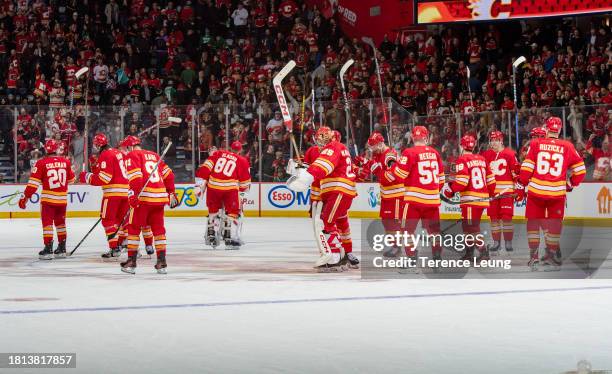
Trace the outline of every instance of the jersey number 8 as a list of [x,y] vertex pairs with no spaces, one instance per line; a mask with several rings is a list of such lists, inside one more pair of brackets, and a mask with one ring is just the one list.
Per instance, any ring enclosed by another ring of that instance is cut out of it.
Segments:
[[150,175],[150,182],[156,183],[155,182],[160,182],[160,176],[157,169],[155,167],[157,163],[156,163],[152,161],[146,161],[144,167],[145,165],[145,169]]

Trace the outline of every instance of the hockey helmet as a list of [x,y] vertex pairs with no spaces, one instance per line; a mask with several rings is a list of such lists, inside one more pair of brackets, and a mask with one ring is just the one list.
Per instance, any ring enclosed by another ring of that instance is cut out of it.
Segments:
[[460,142],[460,146],[466,151],[472,151],[476,145],[476,141],[473,135],[465,135],[461,138]]

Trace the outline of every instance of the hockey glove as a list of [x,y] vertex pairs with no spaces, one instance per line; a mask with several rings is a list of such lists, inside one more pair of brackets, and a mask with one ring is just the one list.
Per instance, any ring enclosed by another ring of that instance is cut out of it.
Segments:
[[28,198],[25,197],[25,195],[22,195],[19,201],[18,205],[20,209],[26,209],[26,206]]
[[98,161],[98,157],[96,155],[92,155],[88,158],[90,169],[93,173],[98,173],[99,169]]
[[572,192],[574,188],[574,186],[570,183],[572,182],[568,180],[566,186],[566,192]]
[[129,190],[128,193],[128,197],[129,205],[133,208],[137,208],[139,205],[139,201],[138,197],[134,192],[133,190]]
[[305,169],[298,168],[296,175],[290,177],[287,182],[287,187],[291,190],[297,192],[305,192],[310,186],[314,180],[314,177]]
[[180,203],[177,197],[176,193],[169,193],[169,201],[170,199],[169,205],[171,209],[173,209],[177,207]]
[[448,183],[444,185],[441,192],[444,197],[448,199],[452,199],[453,198],[455,194],[452,190],[449,184]]
[[524,200],[525,198],[525,186],[518,182],[517,181],[515,185],[515,189],[516,195],[515,200],[519,202]]
[[83,171],[79,174],[79,182],[82,183],[89,183],[89,181],[91,177],[91,173],[90,173]]

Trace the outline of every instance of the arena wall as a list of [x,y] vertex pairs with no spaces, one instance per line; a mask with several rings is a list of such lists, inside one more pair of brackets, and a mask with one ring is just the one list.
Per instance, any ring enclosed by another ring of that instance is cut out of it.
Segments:
[[[308,211],[310,192],[296,193],[291,191],[282,183],[253,183],[251,189],[242,199],[245,215],[252,217],[308,217]],[[587,220],[595,225],[612,226],[612,183],[584,183],[568,195],[566,215],[568,220]],[[68,196],[68,217],[97,217],[102,196],[101,188],[77,184],[70,186]],[[39,217],[39,194],[35,194],[31,199],[26,210],[18,209],[19,192],[24,191],[25,185],[0,185],[0,218],[24,218]],[[376,218],[379,207],[379,189],[377,183],[359,183],[358,194],[353,203],[351,210],[351,218]],[[167,209],[167,216],[181,216],[190,217],[207,215],[204,199],[200,199],[194,193],[192,184],[178,184],[176,189],[181,204],[174,210]],[[442,218],[459,218],[459,206],[443,203],[441,207]],[[524,220],[525,202],[515,203],[516,221]]]

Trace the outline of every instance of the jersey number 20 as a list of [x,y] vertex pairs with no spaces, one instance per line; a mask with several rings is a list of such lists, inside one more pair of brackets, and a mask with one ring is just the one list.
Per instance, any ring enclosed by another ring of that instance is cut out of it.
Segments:
[[66,185],[66,170],[64,169],[49,169],[47,172],[48,181],[50,189],[55,189]]

